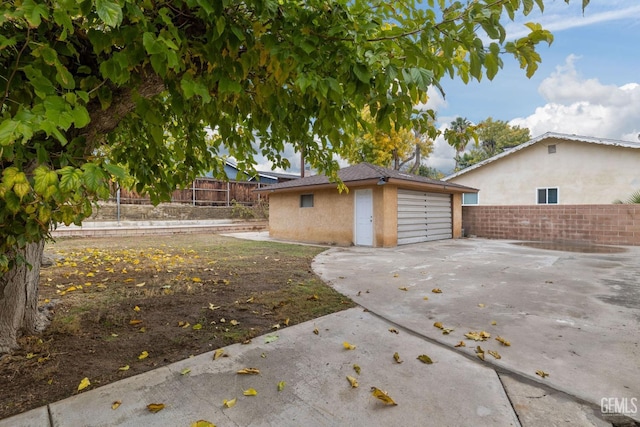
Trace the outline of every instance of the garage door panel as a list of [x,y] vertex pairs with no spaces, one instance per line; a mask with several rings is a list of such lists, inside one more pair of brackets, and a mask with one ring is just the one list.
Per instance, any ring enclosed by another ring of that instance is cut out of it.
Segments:
[[398,190],[398,225],[397,232],[399,245],[452,238],[452,223],[451,196],[447,194],[430,193],[407,190]]

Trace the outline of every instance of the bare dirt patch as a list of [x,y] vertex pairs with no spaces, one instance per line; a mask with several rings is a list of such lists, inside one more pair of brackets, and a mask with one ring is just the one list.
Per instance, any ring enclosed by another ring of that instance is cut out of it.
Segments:
[[0,359],[0,419],[74,395],[82,379],[88,377],[94,388],[198,354],[234,343],[247,341],[259,335],[354,306],[350,300],[325,285],[311,270],[311,261],[321,248],[273,243],[245,241],[210,234],[194,235],[65,239],[48,245],[44,251],[54,259],[54,265],[42,269],[40,285],[40,306],[51,308],[53,319],[49,328],[41,335],[21,338],[21,349]]

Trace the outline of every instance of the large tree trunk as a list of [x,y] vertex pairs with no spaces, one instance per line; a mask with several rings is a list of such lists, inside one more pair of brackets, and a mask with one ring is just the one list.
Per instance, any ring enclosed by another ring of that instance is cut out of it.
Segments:
[[15,255],[21,256],[28,264],[18,262],[16,266],[0,277],[0,354],[6,353],[17,347],[17,338],[22,334],[32,334],[43,330],[46,325],[44,316],[38,310],[38,288],[40,268],[44,247],[44,240],[34,243],[30,243],[24,248],[16,251]]

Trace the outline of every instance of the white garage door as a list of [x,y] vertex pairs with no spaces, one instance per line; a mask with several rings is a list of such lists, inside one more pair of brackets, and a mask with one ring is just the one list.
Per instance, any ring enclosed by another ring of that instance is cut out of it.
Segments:
[[398,245],[428,241],[452,238],[452,218],[451,195],[447,194],[419,192],[398,189]]

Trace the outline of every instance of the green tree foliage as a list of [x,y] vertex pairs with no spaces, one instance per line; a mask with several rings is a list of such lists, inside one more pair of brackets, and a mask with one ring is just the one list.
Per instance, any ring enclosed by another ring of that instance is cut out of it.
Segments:
[[480,122],[476,127],[476,132],[478,136],[479,145],[460,156],[458,164],[458,169],[464,169],[477,163],[530,140],[531,136],[528,128],[521,128],[518,126],[510,126],[507,122],[500,120],[494,120],[490,117]]
[[367,107],[362,113],[361,133],[355,137],[353,143],[345,147],[346,149],[341,153],[342,157],[353,164],[361,162],[366,162],[395,169],[399,169],[412,160],[417,159],[428,156],[433,151],[433,140],[424,137],[419,133],[410,128],[404,127],[397,128],[393,126],[388,130],[378,128],[375,119],[371,115]]
[[[528,23],[529,34],[516,40],[507,39],[504,23],[543,6],[543,0],[483,0],[464,2],[428,0],[424,3],[348,0],[246,0],[238,3],[230,0],[17,0],[0,2],[0,274],[15,268],[26,245],[42,240],[57,223],[80,223],[92,211],[92,202],[106,196],[110,179],[126,176],[123,164],[137,183],[137,191],[147,190],[155,202],[166,199],[174,188],[206,170],[223,174],[223,162],[218,153],[222,143],[242,168],[250,168],[258,151],[279,166],[289,165],[282,155],[285,141],[293,142],[313,167],[336,176],[337,164],[332,157],[352,142],[361,120],[360,113],[367,106],[379,129],[390,130],[392,125],[426,132],[429,120],[414,111],[414,105],[426,101],[427,89],[448,75],[465,81],[493,78],[502,66],[502,55],[513,55],[528,75],[533,75],[541,59],[535,48],[541,43],[551,43],[552,35],[538,24]],[[2,342],[4,331],[0,329],[0,352],[12,343]],[[18,318],[10,322],[14,329],[22,327]],[[206,127],[220,138],[207,138]]]
[[456,152],[455,157],[455,170],[459,170],[459,163],[461,156],[470,141],[473,139],[477,146],[478,140],[478,136],[476,132],[476,126],[472,125],[466,118],[458,117],[451,122],[449,127],[444,132],[444,137],[448,144],[452,146]]

